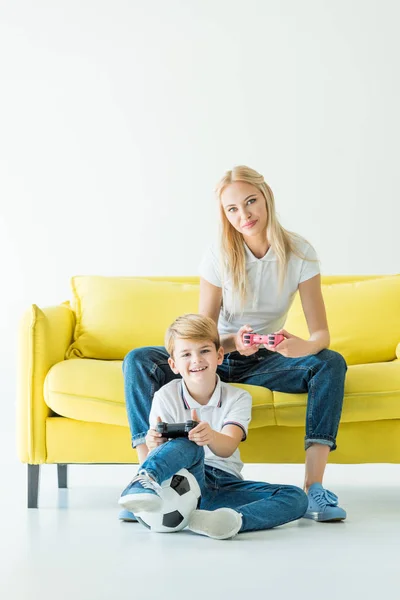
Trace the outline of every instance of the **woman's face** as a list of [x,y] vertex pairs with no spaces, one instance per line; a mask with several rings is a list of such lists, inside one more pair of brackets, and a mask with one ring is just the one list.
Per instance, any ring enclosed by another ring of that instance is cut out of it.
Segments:
[[268,217],[266,203],[264,196],[258,189],[249,183],[241,182],[235,182],[228,185],[223,191],[221,195],[221,202],[226,216],[233,227],[245,237],[254,237],[266,233]]

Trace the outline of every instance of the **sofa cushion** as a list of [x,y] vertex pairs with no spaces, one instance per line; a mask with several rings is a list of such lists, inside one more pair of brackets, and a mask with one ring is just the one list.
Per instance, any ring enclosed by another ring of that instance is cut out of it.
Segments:
[[[44,398],[46,403],[56,414],[74,419],[96,423],[105,423],[111,425],[128,425],[128,421],[125,408],[124,387],[122,372],[122,360],[112,361],[83,359],[81,360],[66,360],[55,365],[50,370],[47,375],[44,386]],[[253,418],[251,424],[252,429],[269,425],[275,425],[274,410],[272,392],[267,389],[252,385],[237,384],[238,387],[249,391],[253,398]]]
[[[82,357],[113,360],[121,359],[133,348],[150,345],[163,345],[165,330],[175,317],[186,312],[197,312],[199,291],[198,278],[144,278],[87,276],[72,278],[73,298],[73,308],[76,314],[76,325],[73,342],[67,352],[67,358]],[[400,276],[363,278],[359,277],[331,277],[323,277],[322,290],[326,306],[331,336],[331,348],[342,353],[349,365],[394,360],[396,353],[396,347],[400,340]],[[288,315],[285,327],[290,331],[305,338],[309,335],[298,294]]]
[[167,328],[180,314],[198,312],[199,285],[166,281],[154,281],[140,278],[120,277],[83,276],[72,278],[73,298],[73,307],[76,313],[76,325],[73,342],[67,352],[67,358],[80,357],[115,360],[122,359],[131,350],[140,346],[157,345],[164,346],[164,336]]
[[[47,405],[58,415],[84,421],[124,426],[128,425],[124,396],[124,388],[122,370],[122,361],[108,361],[85,359],[60,362],[51,368],[46,378],[44,386],[44,398]],[[267,389],[255,386],[237,384],[238,387],[248,390],[253,396],[253,419],[251,424],[253,428],[275,424],[272,392]]]
[[[60,362],[51,368],[45,380],[44,393],[45,402],[56,414],[81,421],[128,426],[124,397],[124,390],[121,361],[108,361],[83,359]],[[396,360],[392,362],[353,366],[348,369],[346,380],[344,405],[341,422],[349,422],[400,419],[400,392],[399,388],[400,368],[400,361]],[[287,394],[271,391],[263,387],[237,384],[237,387],[248,390],[253,397],[253,413],[250,429],[273,425],[294,426],[304,426],[307,398],[306,394]]]
[[[400,340],[400,276],[391,276],[346,283],[322,284],[322,291],[326,307],[328,322],[331,335],[331,341],[330,348],[337,351],[343,355],[349,365],[389,361],[396,358],[396,347]],[[304,338],[308,337],[308,331],[301,305],[299,294],[289,312],[285,327],[289,332]]]
[[[349,366],[346,376],[344,401],[341,422],[346,423],[400,419],[400,391],[399,387],[400,375],[400,361],[396,360],[385,363],[377,363]],[[293,427],[304,425],[307,400],[307,394],[290,394],[279,392],[274,392],[274,402],[276,422],[279,425]]]

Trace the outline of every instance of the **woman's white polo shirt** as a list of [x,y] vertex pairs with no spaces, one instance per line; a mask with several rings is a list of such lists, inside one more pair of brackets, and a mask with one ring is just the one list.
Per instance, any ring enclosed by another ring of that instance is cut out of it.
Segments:
[[221,309],[218,325],[219,334],[230,334],[235,333],[245,324],[251,325],[256,333],[265,334],[276,332],[284,326],[287,314],[300,284],[320,273],[319,263],[314,248],[305,240],[300,237],[296,244],[298,249],[304,258],[292,254],[289,260],[286,276],[281,290],[279,284],[278,259],[272,248],[260,259],[252,253],[246,244],[244,244],[246,259],[246,270],[249,288],[243,311],[238,307],[237,294],[233,294],[232,283],[230,277],[224,282],[221,271],[221,259],[218,244],[212,245],[205,254],[200,266],[200,276],[213,285],[223,289],[224,305]]

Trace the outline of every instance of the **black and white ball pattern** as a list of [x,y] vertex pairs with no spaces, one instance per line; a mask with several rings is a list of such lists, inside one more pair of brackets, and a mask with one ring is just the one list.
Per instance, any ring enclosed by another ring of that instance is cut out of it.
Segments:
[[200,505],[201,492],[197,480],[187,469],[182,469],[173,476],[161,484],[161,490],[159,493],[163,501],[161,512],[147,512],[135,513],[137,520],[153,532],[173,532],[178,531],[187,526],[190,514]]

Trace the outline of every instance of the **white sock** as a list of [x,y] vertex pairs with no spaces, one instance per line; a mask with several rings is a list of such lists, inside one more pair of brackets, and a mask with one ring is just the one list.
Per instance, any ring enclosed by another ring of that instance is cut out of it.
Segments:
[[241,514],[230,508],[221,508],[214,511],[200,510],[194,510],[189,519],[188,528],[193,532],[210,537],[214,539],[227,539],[235,536],[239,531],[242,525],[242,518]]

